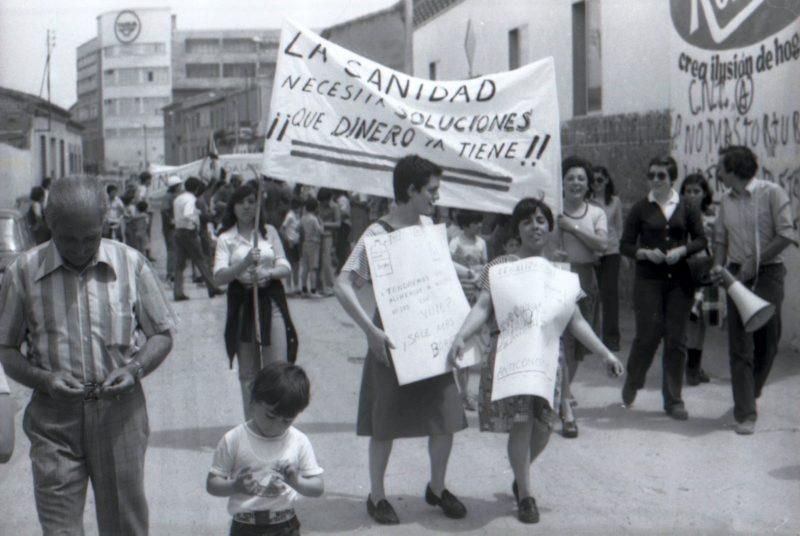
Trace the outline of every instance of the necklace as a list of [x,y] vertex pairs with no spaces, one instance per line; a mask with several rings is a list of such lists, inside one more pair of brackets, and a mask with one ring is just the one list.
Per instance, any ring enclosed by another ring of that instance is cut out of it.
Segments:
[[567,213],[567,211],[566,206],[563,213],[566,217],[573,219],[578,220],[579,220],[586,216],[587,213],[589,208],[588,203],[582,201],[583,211],[583,213],[579,215],[575,215]]

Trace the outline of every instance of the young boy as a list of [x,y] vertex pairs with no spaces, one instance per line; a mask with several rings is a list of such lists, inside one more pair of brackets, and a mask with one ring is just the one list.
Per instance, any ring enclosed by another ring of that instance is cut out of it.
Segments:
[[[305,211],[300,223],[303,235],[301,264],[300,271],[300,284],[302,287],[302,295],[305,297],[321,297],[316,291],[317,272],[319,268],[319,263],[321,247],[322,237],[324,229],[317,214],[319,204],[317,199],[310,197],[305,201]],[[311,283],[311,292],[309,295],[307,284],[307,280],[310,276]]]
[[299,496],[320,497],[324,491],[323,470],[318,464],[308,438],[290,424],[309,404],[309,380],[301,367],[285,362],[269,362],[256,376],[251,391],[253,418],[226,433],[217,447],[207,480],[207,492],[214,496],[228,497],[228,511],[233,517],[230,536],[244,536],[257,534],[261,536],[282,535],[300,535],[300,525],[292,506]]
[[146,254],[148,239],[148,205],[146,201],[140,201],[135,204],[135,210],[127,219],[125,226],[125,233],[126,243],[139,251],[143,254]]

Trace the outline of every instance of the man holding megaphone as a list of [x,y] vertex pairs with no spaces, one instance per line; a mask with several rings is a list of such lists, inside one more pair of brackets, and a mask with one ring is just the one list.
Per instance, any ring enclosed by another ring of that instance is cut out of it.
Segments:
[[[737,434],[748,435],[754,433],[757,416],[756,400],[761,394],[776,355],[781,334],[781,307],[784,296],[784,278],[786,273],[781,254],[788,245],[797,244],[788,194],[778,185],[755,177],[758,167],[754,153],[745,146],[730,146],[721,150],[716,174],[729,189],[721,198],[713,235],[714,265],[711,272],[714,279],[728,287],[729,349],[736,430]],[[770,303],[774,308],[774,313],[770,316]]]

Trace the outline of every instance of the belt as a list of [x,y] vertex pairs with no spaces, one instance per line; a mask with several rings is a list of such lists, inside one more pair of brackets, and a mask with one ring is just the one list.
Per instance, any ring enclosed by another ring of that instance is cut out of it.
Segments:
[[252,512],[242,512],[234,514],[233,519],[237,522],[250,525],[270,525],[282,523],[290,520],[295,517],[295,512],[293,508],[275,511],[271,510],[264,510]]

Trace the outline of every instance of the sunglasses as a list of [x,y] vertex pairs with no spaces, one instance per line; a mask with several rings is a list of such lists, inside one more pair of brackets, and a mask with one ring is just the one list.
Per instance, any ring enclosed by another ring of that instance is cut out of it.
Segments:
[[602,175],[597,175],[593,177],[593,182],[599,183],[603,183],[607,181],[607,177],[606,177]]
[[666,172],[660,171],[658,172],[648,172],[647,175],[648,179],[653,180],[667,180],[668,176]]

